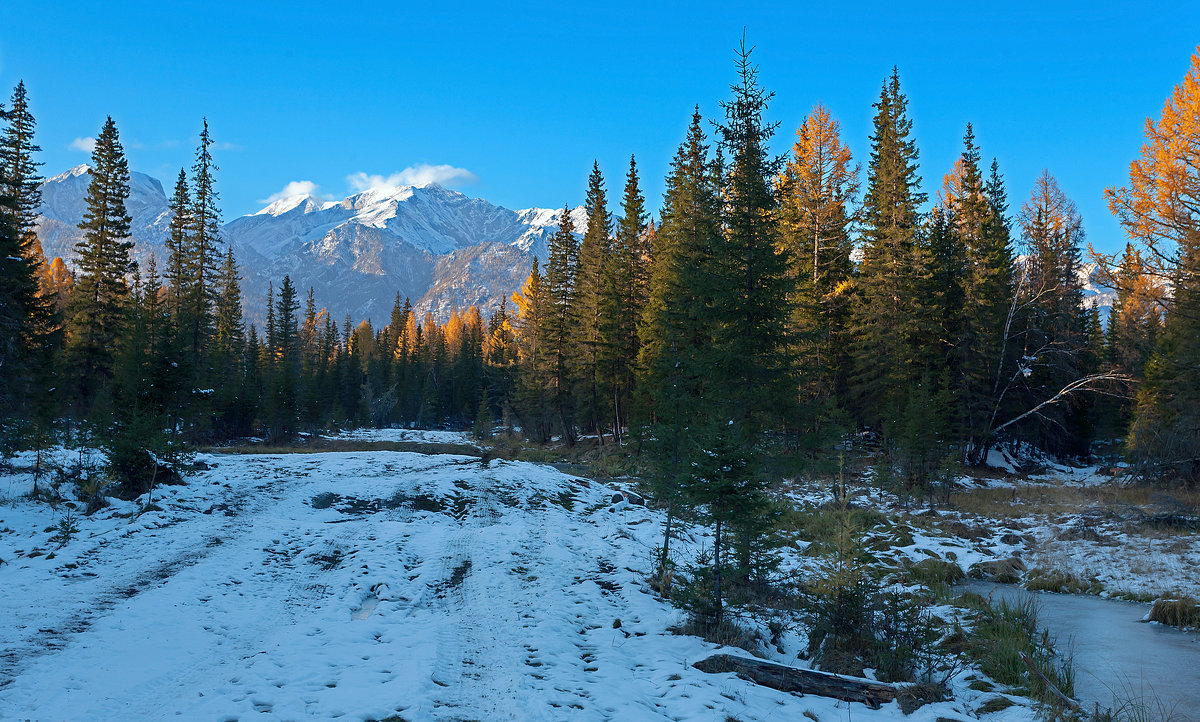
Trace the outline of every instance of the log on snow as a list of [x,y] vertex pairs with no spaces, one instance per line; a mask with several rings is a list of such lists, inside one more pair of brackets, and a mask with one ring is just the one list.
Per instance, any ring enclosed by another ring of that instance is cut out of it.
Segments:
[[718,654],[692,665],[701,671],[711,673],[732,672],[755,683],[785,692],[816,695],[854,702],[861,702],[877,710],[881,704],[893,701],[897,695],[897,690],[894,686],[869,680],[800,669],[756,659],[723,654]]

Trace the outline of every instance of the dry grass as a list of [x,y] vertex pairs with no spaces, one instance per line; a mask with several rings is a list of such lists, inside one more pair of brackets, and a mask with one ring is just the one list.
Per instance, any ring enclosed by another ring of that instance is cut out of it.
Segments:
[[1154,601],[1147,620],[1182,628],[1200,628],[1200,605],[1196,600],[1185,596],[1174,599],[1158,599]]
[[1168,532],[1183,531],[1166,525],[1153,523],[1152,517],[1157,514],[1189,515],[1194,516],[1200,511],[1200,491],[1180,489],[1166,490],[1143,486],[1125,486],[1113,484],[1094,486],[1083,486],[1033,483],[1009,488],[982,488],[956,494],[951,502],[958,511],[983,517],[999,519],[1012,519],[1037,515],[1064,515],[1093,509],[1112,518],[1140,522],[1138,526],[1150,532],[1157,528]]

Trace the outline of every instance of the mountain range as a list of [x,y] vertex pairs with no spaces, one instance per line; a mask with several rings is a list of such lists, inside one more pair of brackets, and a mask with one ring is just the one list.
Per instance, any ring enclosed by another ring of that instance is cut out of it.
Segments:
[[[368,189],[335,202],[305,194],[276,200],[258,212],[233,219],[222,226],[222,234],[239,262],[248,317],[261,320],[268,283],[278,284],[288,274],[301,295],[312,287],[318,307],[328,308],[334,319],[386,321],[397,294],[410,300],[420,315],[427,311],[444,320],[454,308],[479,307],[485,317],[524,283],[534,256],[546,259],[546,240],[557,231],[562,211],[538,208],[515,211],[433,184]],[[82,164],[43,182],[38,232],[47,258],[60,256],[71,266],[82,232],[77,228],[84,211],[90,169]],[[167,261],[166,242],[171,215],[162,182],[143,173],[131,172],[128,204],[135,258],[144,269],[153,254],[161,270]],[[576,227],[581,230],[586,219],[582,207],[570,211]]]

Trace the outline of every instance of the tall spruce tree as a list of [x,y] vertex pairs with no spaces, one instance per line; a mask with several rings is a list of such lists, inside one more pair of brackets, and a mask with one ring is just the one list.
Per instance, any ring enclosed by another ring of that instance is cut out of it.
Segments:
[[922,291],[928,287],[931,264],[927,247],[921,236],[921,206],[927,197],[919,190],[918,151],[911,137],[912,122],[907,115],[907,100],[900,89],[898,70],[884,84],[877,102],[865,198],[862,215],[863,254],[856,283],[857,291],[851,312],[852,362],[851,391],[863,422],[888,436],[888,424],[902,419],[911,388],[919,385],[935,362],[929,355],[928,340],[933,337],[936,325],[935,310],[923,302]]
[[650,479],[657,496],[666,508],[658,574],[663,581],[669,579],[674,522],[680,507],[690,503],[686,492],[691,485],[692,470],[704,450],[696,434],[698,422],[706,417],[707,409],[703,404],[707,370],[703,359],[709,344],[708,311],[712,306],[711,287],[703,278],[713,253],[721,242],[719,174],[704,132],[701,115],[696,108],[685,139],[674,155],[666,184],[659,226],[651,254],[647,300],[638,330],[640,345],[637,382],[644,418],[653,430],[648,436],[655,463]]
[[192,173],[193,184],[189,217],[190,225],[188,236],[188,272],[190,277],[185,296],[187,346],[190,351],[193,367],[202,374],[202,355],[213,332],[213,310],[218,291],[219,268],[220,218],[214,172],[218,170],[211,155],[212,140],[206,118],[204,120]]
[[705,395],[711,409],[705,445],[732,453],[729,459],[715,457],[716,469],[740,469],[736,474],[723,472],[698,479],[698,491],[714,524],[714,570],[716,574],[716,622],[721,622],[722,531],[731,532],[738,576],[744,579],[761,572],[762,555],[757,553],[767,530],[765,474],[748,460],[762,430],[786,417],[794,400],[788,362],[789,335],[787,326],[792,314],[787,255],[780,248],[772,182],[779,170],[779,161],[770,154],[768,142],[777,126],[762,118],[774,93],[764,90],[758,79],[758,69],[743,41],[737,57],[737,81],[730,86],[732,97],[723,103],[724,119],[718,126],[722,150],[728,160],[722,180],[722,238],[705,269],[713,303],[707,311],[710,340],[705,356],[709,370]]
[[612,248],[605,274],[606,283],[601,312],[606,342],[603,348],[602,365],[607,372],[606,385],[610,395],[610,406],[614,437],[619,440],[627,421],[634,385],[634,373],[640,345],[638,322],[647,299],[650,250],[647,246],[645,201],[640,190],[636,162],[631,155],[622,204],[622,215],[618,220]]
[[580,421],[603,441],[605,424],[612,417],[608,391],[612,376],[612,348],[615,342],[612,318],[606,315],[605,298],[610,288],[613,269],[611,229],[612,223],[608,209],[604,178],[595,161],[589,177],[585,207],[588,223],[579,246],[577,281],[575,296],[577,324],[571,334],[575,360],[576,408]]
[[86,208],[80,226],[84,238],[76,245],[78,275],[70,309],[66,351],[75,390],[76,413],[86,415],[112,378],[116,347],[125,330],[129,292],[127,276],[136,266],[131,260],[130,217],[125,205],[129,192],[129,171],[115,123],[108,117],[98,136],[92,156],[91,179],[86,197]]
[[545,328],[549,304],[544,281],[536,257],[529,275],[522,288],[511,297],[517,310],[516,337],[518,355],[517,386],[514,396],[514,406],[523,427],[531,439],[537,442],[543,442],[549,439],[551,426],[551,414],[549,366],[545,344],[548,336]]
[[239,270],[231,248],[227,247],[222,267],[215,307],[214,330],[210,350],[214,375],[215,406],[216,422],[222,435],[245,435],[250,433],[251,421],[245,379],[245,360],[246,330],[244,325]]
[[182,337],[184,327],[188,326],[184,312],[184,304],[189,292],[192,276],[190,269],[191,239],[192,222],[191,217],[192,206],[191,197],[185,170],[181,169],[169,205],[171,215],[166,242],[168,253],[166,276],[166,286],[168,307],[177,328],[176,334]]
[[942,197],[950,218],[949,232],[954,238],[950,244],[960,255],[948,271],[958,276],[952,283],[940,315],[947,323],[945,339],[950,347],[948,366],[952,373],[951,393],[954,419],[950,426],[957,438],[962,461],[983,462],[991,439],[991,423],[995,402],[995,380],[1006,357],[1004,328],[1013,293],[1013,257],[1006,225],[998,221],[983,176],[972,126],[968,123],[963,141],[963,153],[947,182]]
[[58,326],[57,309],[39,287],[43,258],[35,230],[37,214],[41,200],[39,162],[33,157],[40,149],[34,142],[35,120],[30,110],[24,84],[20,81],[14,90],[8,111],[0,103],[0,117],[5,123],[0,139],[0,280],[0,383],[0,443],[7,445],[20,435],[10,422],[33,434],[35,444],[40,449],[54,417],[53,388],[57,386],[53,379]]
[[576,440],[576,417],[573,393],[576,363],[573,343],[580,322],[577,283],[579,263],[579,243],[575,237],[570,208],[565,205],[559,217],[559,227],[549,242],[549,257],[545,276],[546,310],[542,344],[548,369],[547,380],[549,393],[563,438],[570,445]]

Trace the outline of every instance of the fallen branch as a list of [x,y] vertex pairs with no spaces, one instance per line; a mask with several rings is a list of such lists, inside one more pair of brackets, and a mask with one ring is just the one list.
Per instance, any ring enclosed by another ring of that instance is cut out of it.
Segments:
[[1062,692],[1037,668],[1033,662],[1025,652],[1019,652],[1019,656],[1028,667],[1044,684],[1051,693],[1066,705],[1068,709],[1075,711],[1080,710],[1080,705],[1074,700],[1067,696]]
[[1087,376],[1070,382],[1051,397],[1025,412],[992,429],[993,434],[997,433],[1046,407],[1055,405],[1076,393],[1087,391],[1100,393],[1121,398],[1128,398],[1128,394],[1118,394],[1095,386],[1101,382],[1117,382],[1128,384],[1131,380],[1128,376],[1116,373],[1100,373]]
[[786,692],[824,696],[851,702],[860,702],[878,710],[881,704],[893,701],[897,695],[897,690],[894,686],[869,680],[800,669],[756,659],[723,654],[718,654],[693,664],[695,668],[708,673],[719,673],[732,672],[757,684]]

